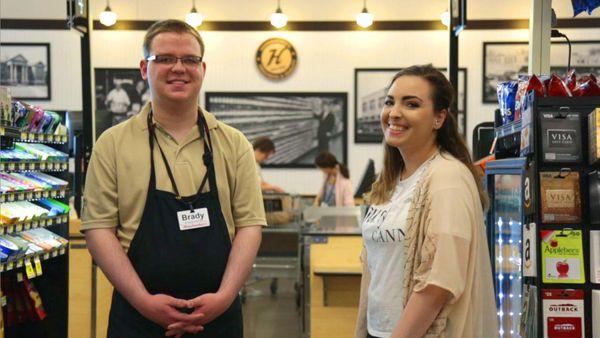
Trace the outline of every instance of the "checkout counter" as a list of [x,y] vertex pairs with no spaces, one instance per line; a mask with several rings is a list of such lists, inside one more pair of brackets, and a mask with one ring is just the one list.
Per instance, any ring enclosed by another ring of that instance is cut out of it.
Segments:
[[360,253],[362,249],[362,239],[359,223],[363,213],[363,207],[314,208],[310,207],[303,212],[304,220],[300,235],[300,274],[299,278],[301,298],[302,337],[322,338],[352,337],[357,315],[362,269],[360,259]]

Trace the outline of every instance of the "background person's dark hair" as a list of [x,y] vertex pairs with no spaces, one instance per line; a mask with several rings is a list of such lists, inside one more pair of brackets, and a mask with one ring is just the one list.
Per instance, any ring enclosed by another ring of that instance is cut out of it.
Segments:
[[258,150],[264,153],[268,153],[275,152],[275,146],[273,142],[270,138],[266,137],[259,137],[253,141],[253,148],[254,150]]
[[158,34],[168,32],[173,33],[184,34],[186,33],[192,35],[198,42],[202,51],[200,56],[204,56],[205,47],[202,39],[200,35],[196,29],[190,25],[183,21],[179,20],[171,19],[166,20],[158,21],[151,25],[147,31],[144,37],[143,43],[143,47],[144,57],[147,58],[150,56],[151,45],[153,40]]
[[337,165],[339,166],[340,172],[345,178],[349,178],[349,171],[347,167],[337,161],[336,157],[331,153],[327,151],[322,151],[315,159],[315,164],[317,167],[330,169],[335,167]]
[[[422,78],[431,85],[435,113],[445,109],[448,110],[446,118],[436,135],[436,143],[442,152],[450,153],[468,168],[472,174],[479,191],[480,199],[483,209],[487,208],[488,202],[488,197],[483,188],[481,177],[472,164],[472,159],[463,137],[459,134],[455,115],[450,111],[454,98],[454,90],[451,84],[445,76],[430,64],[426,65],[415,65],[401,70],[395,75],[390,83],[390,88],[395,80],[403,76],[414,76]],[[384,142],[384,162],[383,169],[377,180],[373,185],[369,199],[369,203],[380,204],[389,201],[397,180],[404,167],[404,162],[398,149],[389,145]]]

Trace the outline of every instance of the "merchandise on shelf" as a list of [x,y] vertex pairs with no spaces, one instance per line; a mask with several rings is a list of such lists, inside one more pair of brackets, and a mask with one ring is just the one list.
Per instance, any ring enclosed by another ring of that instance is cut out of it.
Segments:
[[542,141],[542,152],[544,155],[543,161],[549,163],[578,163],[582,161],[581,123],[580,114],[576,113],[550,112],[540,113],[540,125]]
[[589,149],[589,163],[594,164],[600,161],[600,108],[596,108],[595,110],[591,112],[588,116],[588,127]]
[[28,172],[26,173],[12,173],[8,174],[4,173],[0,173],[0,178],[2,181],[2,185],[0,185],[0,193],[15,192],[38,191],[56,189],[62,189],[68,187],[68,182],[50,175],[38,172]]
[[[592,290],[592,323],[600,323],[600,290]],[[593,338],[600,338],[600,325],[593,325]]]
[[70,209],[68,205],[59,201],[52,199],[42,199],[35,202],[23,201],[3,203],[0,209],[0,226],[4,226],[21,222],[26,222],[36,220],[40,220],[51,217],[55,217],[59,215],[67,215]]
[[588,174],[589,200],[589,215],[590,223],[595,224],[600,224],[600,170],[594,170]]
[[69,241],[53,232],[43,228],[37,228],[9,235],[4,235],[0,236],[0,247],[2,251],[7,257],[3,261],[19,260],[19,259],[35,255],[51,252],[61,248],[67,244]]
[[585,275],[584,256],[582,240],[582,230],[562,229],[564,230],[541,230],[542,265],[543,283],[576,283],[581,284],[585,283]]
[[36,156],[37,159],[41,161],[67,161],[69,156],[69,155],[63,152],[57,150],[49,146],[43,144],[35,143],[29,143],[15,142],[15,149],[20,150],[29,154]]
[[27,132],[49,134],[55,134],[61,123],[62,119],[60,115],[51,111],[45,111],[39,107],[35,106],[19,101],[14,101],[12,105],[13,125],[22,131]]
[[581,222],[581,204],[579,178],[579,173],[574,171],[570,172],[555,172],[540,172],[541,206],[542,222],[547,223],[577,223]]
[[600,284],[600,230],[594,230],[590,232],[590,278],[592,283]]
[[20,272],[14,277],[2,277],[2,285],[5,290],[7,300],[5,309],[6,327],[13,326],[13,325],[30,323],[40,321],[46,318],[47,314],[43,306],[41,296],[31,281]]
[[543,307],[543,324],[544,338],[562,337],[577,338],[585,338],[584,309],[584,290],[560,289],[542,289]]

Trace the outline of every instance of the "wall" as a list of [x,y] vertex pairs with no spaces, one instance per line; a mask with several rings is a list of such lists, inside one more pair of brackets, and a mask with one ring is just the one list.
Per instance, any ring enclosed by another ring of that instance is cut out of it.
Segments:
[[[348,92],[348,162],[353,183],[357,185],[369,157],[375,159],[377,169],[380,168],[382,152],[380,145],[353,144],[354,90],[354,67],[401,67],[413,64],[431,63],[441,68],[447,65],[447,33],[442,31],[328,32],[201,32],[206,42],[207,75],[203,91],[339,91]],[[483,41],[528,41],[528,30],[509,30],[471,31],[467,30],[460,35],[460,66],[468,69],[467,108],[467,132],[480,122],[492,120],[494,105],[481,103]],[[136,68],[141,57],[142,31],[92,31],[92,68]],[[298,51],[298,66],[291,77],[281,82],[272,82],[259,74],[254,62],[254,53],[262,41],[277,36],[288,39]],[[354,7],[361,7],[361,1],[353,1],[353,6],[342,0],[322,1],[310,0],[301,2],[283,1],[282,5],[291,20],[351,20],[357,11]],[[198,9],[214,20],[265,20],[273,9],[276,1],[198,1]],[[436,19],[445,7],[446,1],[421,2],[418,7],[412,2],[391,1],[372,1],[369,7],[378,18],[399,20],[406,19]],[[152,19],[183,16],[188,9],[185,1],[168,7],[154,6],[155,0],[135,1],[112,0],[111,7],[124,19]],[[266,180],[288,188],[292,192],[314,194],[320,185],[320,174],[314,169],[265,169],[262,174]],[[504,1],[478,1],[469,3],[469,17],[474,18],[528,18],[530,9],[527,1],[508,0]],[[596,39],[600,38],[600,29],[563,30],[573,40]],[[3,0],[2,13],[12,12],[14,17],[24,15],[16,0]],[[568,17],[572,15],[567,1],[555,1],[554,7],[559,17]],[[94,17],[105,5],[104,1],[92,1],[91,10]],[[78,67],[77,62],[65,63],[65,68]],[[595,10],[594,16],[599,16],[600,10]],[[18,34],[9,30],[9,36]],[[53,67],[58,59],[54,58]]]

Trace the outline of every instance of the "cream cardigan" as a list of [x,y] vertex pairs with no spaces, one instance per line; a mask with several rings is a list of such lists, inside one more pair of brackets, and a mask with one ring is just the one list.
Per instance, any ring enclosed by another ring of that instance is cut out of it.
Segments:
[[[405,253],[403,289],[403,301],[405,307],[413,292],[419,292],[429,285],[435,285],[451,292],[451,298],[444,306],[426,333],[425,337],[462,338],[496,337],[498,333],[498,320],[496,311],[491,268],[482,210],[478,190],[472,175],[465,165],[448,153],[441,153],[434,158],[415,189],[414,195],[407,219],[408,226],[404,243]],[[359,309],[355,338],[365,338],[367,334],[366,316],[367,294],[370,277],[366,261],[366,251],[363,247],[361,258],[363,265]]]

